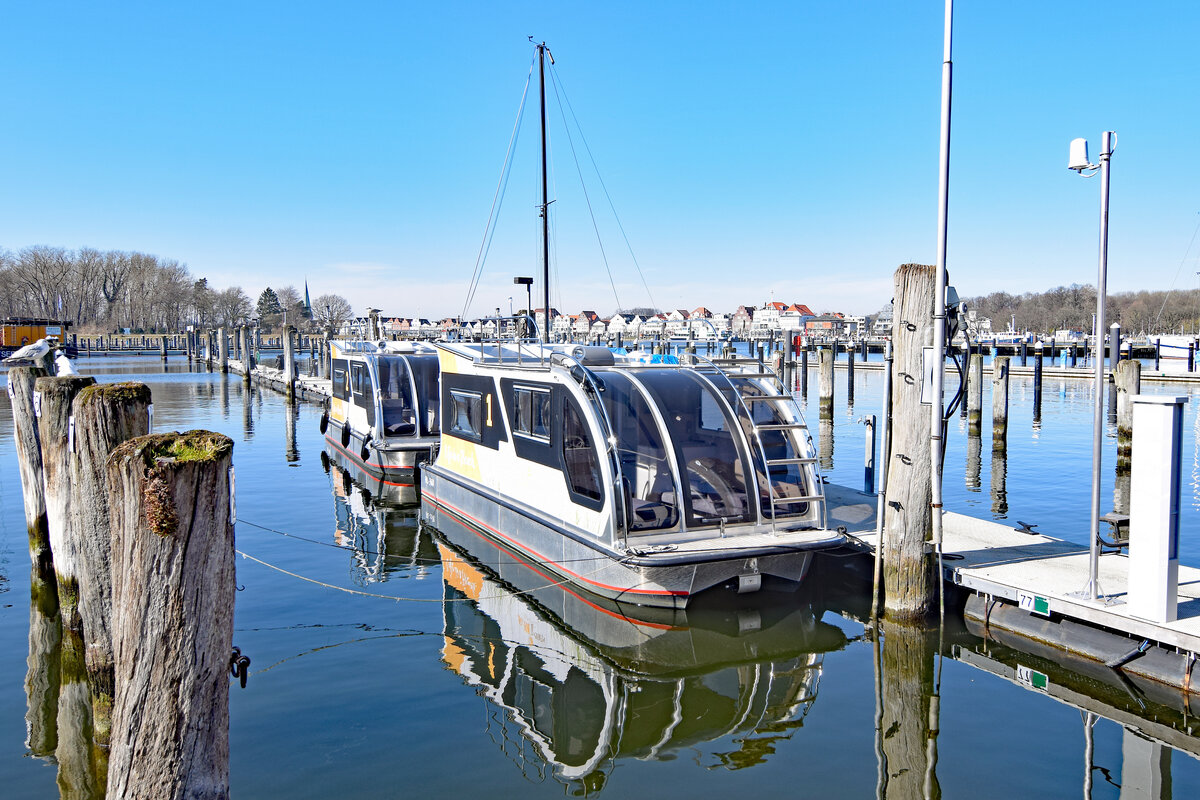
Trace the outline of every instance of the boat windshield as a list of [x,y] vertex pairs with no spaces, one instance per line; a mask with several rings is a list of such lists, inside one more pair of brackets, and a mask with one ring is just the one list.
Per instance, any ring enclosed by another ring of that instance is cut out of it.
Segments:
[[439,362],[436,353],[427,355],[410,356],[406,359],[410,368],[420,411],[419,420],[422,436],[437,436],[440,432],[440,381]]
[[723,397],[698,375],[687,369],[638,371],[635,379],[644,386],[662,414],[686,487],[683,494],[688,526],[706,526],[754,519],[755,511],[746,487],[747,459],[737,435],[737,423]]
[[594,374],[603,387],[601,395],[617,439],[617,449],[624,487],[627,493],[630,532],[661,530],[677,526],[679,521],[678,492],[663,434],[642,391],[624,372],[598,370]]
[[381,428],[386,436],[409,436],[417,434],[417,416],[411,375],[408,365],[403,357],[381,356],[377,361],[379,388],[379,397],[382,414]]

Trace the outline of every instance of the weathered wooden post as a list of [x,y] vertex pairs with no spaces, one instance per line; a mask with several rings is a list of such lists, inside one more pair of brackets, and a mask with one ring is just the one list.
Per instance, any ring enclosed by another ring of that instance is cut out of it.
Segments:
[[802,346],[800,353],[801,363],[800,372],[801,376],[800,381],[802,394],[806,399],[808,390],[808,384],[809,352],[806,346]]
[[967,405],[968,431],[969,435],[979,436],[981,432],[982,412],[983,358],[982,353],[975,353],[970,356],[967,391]]
[[225,327],[219,327],[217,333],[218,343],[218,358],[220,370],[223,374],[228,373],[229,369],[229,348],[228,337]]
[[38,417],[38,434],[42,451],[44,487],[50,547],[52,552],[64,629],[81,634],[82,626],[79,613],[78,576],[80,558],[78,538],[75,533],[75,519],[72,492],[71,460],[74,441],[72,402],[82,389],[95,384],[95,378],[75,376],[71,377],[40,377],[35,384],[35,390],[40,396],[40,413]]
[[1131,464],[1132,439],[1133,431],[1133,398],[1140,393],[1141,362],[1131,359],[1124,359],[1117,364],[1114,380],[1116,392],[1117,450],[1117,468],[1129,470]]
[[163,335],[159,337],[159,345],[161,360],[166,361],[168,360],[168,349],[167,336]]
[[[50,591],[55,592],[52,551],[49,536],[43,476],[43,464],[34,395],[35,382],[48,373],[39,367],[11,367],[8,372],[8,391],[12,409],[15,445],[22,488],[30,558],[42,581],[50,581]],[[40,397],[36,402],[40,407]]]
[[834,354],[831,348],[823,348],[818,351],[819,397],[819,420],[831,420],[833,416],[834,392]]
[[93,712],[93,737],[98,747],[109,745],[114,684],[111,626],[112,622],[112,543],[108,502],[110,488],[107,467],[108,455],[123,441],[149,433],[150,388],[140,383],[92,385],[80,391],[73,403],[74,445],[71,461],[71,494],[79,561],[78,575],[79,603],[85,646],[84,656]]
[[295,389],[296,371],[295,367],[294,330],[291,326],[287,326],[283,329],[282,336],[284,363],[283,378],[286,384],[286,397],[289,402],[295,401]]
[[899,620],[921,620],[935,610],[938,586],[934,563],[928,547],[932,531],[932,480],[929,407],[920,403],[923,371],[922,349],[930,345],[933,338],[932,318],[936,283],[934,267],[906,263],[895,271],[893,332],[894,354],[891,409],[890,444],[883,451],[889,455],[886,493],[888,509],[884,529],[883,557],[886,616]]
[[249,328],[243,325],[239,327],[238,334],[242,368],[243,368],[243,380],[247,383],[251,382],[251,369],[252,357],[250,349],[250,337]]
[[235,586],[232,486],[232,441],[223,435],[204,431],[142,436],[117,446],[108,461],[113,552],[114,655],[117,676],[107,790],[109,800],[155,797],[184,798],[228,798],[229,722],[228,698]]
[[1006,451],[1009,404],[1009,383],[1010,375],[1009,370],[1010,356],[998,356],[993,359],[992,384],[993,450]]

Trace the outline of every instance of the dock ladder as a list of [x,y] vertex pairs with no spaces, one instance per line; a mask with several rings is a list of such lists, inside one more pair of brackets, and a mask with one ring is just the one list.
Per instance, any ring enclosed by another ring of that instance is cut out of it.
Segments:
[[[738,399],[741,413],[748,422],[763,468],[771,510],[772,533],[777,532],[778,507],[813,502],[818,504],[818,518],[820,527],[826,527],[827,511],[817,459],[811,456],[796,456],[780,458],[770,458],[763,439],[762,432],[778,432],[803,431],[809,452],[813,451],[812,440],[807,424],[802,421],[761,423],[757,421],[751,407],[751,403],[792,403],[793,419],[803,420],[803,416],[793,394],[787,391],[776,371],[763,368],[755,360],[732,358],[711,359],[693,354],[697,370],[714,372],[726,380]],[[771,479],[771,467],[787,467],[792,465],[812,465],[815,487],[806,487],[809,493],[801,496],[781,496],[777,491],[792,485],[786,482],[777,483]],[[773,394],[745,394],[739,387],[747,385],[762,389],[757,380],[770,378]],[[781,413],[779,407],[775,406],[775,419],[786,419],[787,415]],[[743,371],[750,366],[760,366],[760,371]]]

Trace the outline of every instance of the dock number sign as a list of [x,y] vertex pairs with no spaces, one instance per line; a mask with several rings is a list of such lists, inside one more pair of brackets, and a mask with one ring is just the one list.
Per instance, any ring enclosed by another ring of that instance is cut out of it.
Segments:
[[1025,593],[1023,592],[1018,592],[1018,605],[1022,609],[1041,616],[1050,617],[1050,605],[1049,598]]

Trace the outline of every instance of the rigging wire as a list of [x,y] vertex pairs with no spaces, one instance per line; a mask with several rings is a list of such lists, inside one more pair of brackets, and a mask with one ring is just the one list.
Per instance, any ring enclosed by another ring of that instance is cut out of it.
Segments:
[[[618,227],[621,232],[633,262],[653,307],[658,307],[654,299],[626,232],[624,228],[598,166],[571,104],[564,85],[562,87],[563,98],[578,131],[583,145],[603,190]],[[557,75],[557,71],[552,65],[551,74],[554,81],[560,84],[561,80]]]
[[503,164],[500,178],[497,185],[473,273],[460,319],[466,320],[468,310],[476,292],[484,263],[490,248],[508,180],[511,174],[512,156],[518,138],[535,61],[531,61],[529,70]]
[[[618,309],[622,308],[602,239],[588,192],[570,130],[570,126],[566,124],[566,119],[564,113],[564,127],[583,193],[600,251],[606,270]],[[551,83],[555,93],[555,97],[559,105],[560,113],[563,113],[563,102],[559,90],[559,85],[556,75],[556,71],[552,68],[550,73],[551,77]]]
[[1174,287],[1178,280],[1180,274],[1200,230],[1200,212],[1198,212],[1197,222],[1187,248],[1174,276],[1171,286],[1155,319],[1149,331],[1157,331],[1159,321],[1171,294],[1174,290]]

